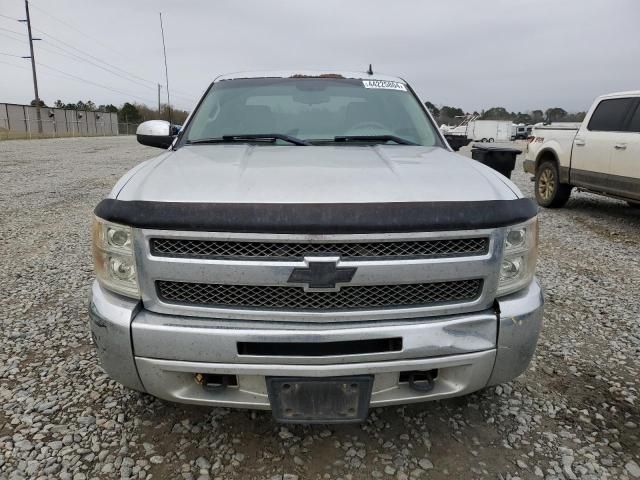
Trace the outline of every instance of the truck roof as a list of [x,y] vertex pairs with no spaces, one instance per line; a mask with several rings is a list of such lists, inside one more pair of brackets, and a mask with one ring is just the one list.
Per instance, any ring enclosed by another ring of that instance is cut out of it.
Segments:
[[289,78],[298,76],[305,77],[317,77],[359,79],[370,79],[392,81],[406,83],[405,80],[399,77],[375,73],[372,76],[365,72],[359,72],[335,70],[310,70],[302,69],[300,70],[261,71],[237,72],[220,75],[216,77],[214,81],[230,80],[235,79],[258,78]]
[[598,100],[608,98],[622,97],[629,96],[640,96],[640,90],[631,90],[633,91],[612,92],[614,93],[605,94],[598,97],[597,98]]

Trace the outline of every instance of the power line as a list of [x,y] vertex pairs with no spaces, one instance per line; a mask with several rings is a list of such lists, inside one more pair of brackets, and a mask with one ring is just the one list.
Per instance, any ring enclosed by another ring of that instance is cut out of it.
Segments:
[[23,56],[12,54],[1,52],[0,51],[0,55],[14,57],[19,58],[23,58]]
[[[48,37],[54,41],[62,44],[86,56],[103,63],[132,77],[153,84],[151,88],[155,88],[157,82],[143,78],[109,63],[82,50],[68,43],[53,36],[42,30],[35,28],[32,29]],[[52,16],[42,8],[32,4],[31,5],[41,10],[62,23],[66,24],[68,26],[72,26]],[[0,27],[0,29],[15,34],[24,36],[26,34]],[[2,15],[4,17],[18,21],[20,20]],[[73,27],[76,31],[83,32]],[[85,34],[88,38],[92,38],[87,35]]]
[[104,89],[117,93],[138,99],[150,104],[153,104],[153,101],[151,101],[147,98],[140,97],[131,93],[118,90],[86,79],[63,71],[42,63],[38,61],[37,65],[47,68],[65,76],[69,77],[82,82],[91,84]]
[[[45,44],[65,53],[54,52],[46,47],[42,49],[47,52],[65,57],[79,62],[83,62],[105,71],[144,88],[155,89],[157,86],[157,82],[138,76],[74,46],[40,29],[32,29],[48,37],[51,41]],[[124,92],[114,90],[94,82],[83,79],[81,80],[93,84],[102,88],[106,88],[121,94],[128,95],[147,102],[148,101],[141,97]],[[26,37],[24,33],[1,27],[0,30],[17,36]],[[174,95],[193,102],[197,100],[187,94],[176,93],[174,90]],[[0,32],[1,35],[16,41],[24,41],[27,39],[21,38],[17,38]],[[19,19],[0,14],[1,16],[10,20],[20,21]],[[146,82],[152,83],[154,86],[143,84],[133,78]],[[91,37],[85,34],[75,27],[75,30],[91,39]],[[88,57],[102,63],[97,63],[84,57]],[[65,72],[59,71],[64,75],[71,76]],[[62,23],[67,23],[57,18],[55,19]],[[79,55],[70,51],[69,49],[76,51]],[[57,43],[64,45],[68,48],[58,45]],[[45,68],[54,68],[45,65]],[[39,9],[44,12],[44,9],[37,7]],[[30,6],[36,6],[31,3]],[[112,68],[108,68],[104,65],[106,65]],[[15,55],[19,58],[23,57]],[[39,61],[36,65],[40,65]]]
[[[84,61],[115,75],[137,84],[146,88],[157,88],[157,82],[135,75],[121,68],[106,62],[99,58],[90,54],[39,29],[34,28],[32,29],[48,37],[55,42],[65,45],[74,50],[87,57],[92,58],[121,72],[127,75],[153,84],[153,86],[149,85],[145,85],[135,80],[126,78],[120,73],[112,71],[103,65],[97,64],[91,60],[82,57],[72,52],[67,48],[61,46],[51,42],[47,42],[47,45],[58,49],[70,55],[79,61]],[[194,102],[198,100],[186,93],[174,89],[173,95]],[[26,34],[12,30],[0,27],[1,30],[25,37]],[[18,41],[23,39],[15,38],[5,34],[6,37]],[[56,53],[46,49],[44,50],[50,53]],[[58,55],[63,55],[58,53]]]
[[[44,72],[45,75],[63,78],[60,74],[73,79],[79,82],[85,83],[89,83],[94,85],[111,91],[123,95],[136,98],[143,101],[148,102],[150,99],[145,99],[132,94],[114,89],[67,73],[44,64],[38,61],[37,66],[44,67],[59,73]],[[11,66],[17,68],[27,70],[31,69],[22,65],[18,65],[0,60],[0,64]]]
[[[72,53],[67,54],[53,51],[48,48],[40,46],[41,49],[45,51],[53,54],[60,55],[73,60],[85,62],[102,69],[106,71],[122,78],[133,82],[137,84],[146,88],[153,88],[139,82],[137,82],[119,74],[118,72],[114,72],[96,63],[79,56]],[[48,45],[63,51],[66,52],[66,50],[59,46],[50,42]],[[3,54],[3,55],[12,56],[19,58],[24,58],[18,55]],[[9,38],[16,40],[18,39],[5,35]],[[11,32],[16,34],[19,32]]]
[[42,30],[33,28],[34,30],[48,37],[56,42],[60,43],[76,51],[85,56],[103,63],[108,66],[112,68],[120,71],[132,77],[143,81],[152,83],[155,86],[157,82],[147,79],[138,76],[105,61],[76,47],[45,32]]
[[[75,61],[87,63],[110,73],[118,77],[136,84],[142,87],[155,90],[155,88],[128,78],[97,63],[91,61],[73,53],[66,49],[55,44],[47,42],[43,42],[47,46],[40,45],[39,48],[44,51],[52,54],[61,56]],[[186,98],[191,101],[195,101],[195,99],[181,95],[177,95],[180,97]],[[47,47],[52,47],[61,51],[60,52],[54,51]]]
[[44,48],[40,45],[40,49],[56,55],[60,55],[73,60],[86,63],[101,69],[118,77],[136,84],[145,88],[154,89],[154,87],[135,80],[129,78],[123,75],[116,71],[110,69],[100,64],[84,58],[73,53],[55,44],[47,42],[46,45],[60,50],[65,53],[56,52],[51,50],[48,48]]
[[24,39],[22,39],[16,38],[4,33],[0,32],[0,36],[4,36],[5,37],[13,40],[22,44],[24,41]]
[[[55,37],[42,30],[34,28],[34,30],[48,37],[54,41],[74,50],[85,56],[95,60],[101,62],[110,67],[139,80],[153,84],[152,88],[156,88],[157,82],[134,74],[115,65],[109,63],[100,58],[93,55]],[[182,94],[178,95],[193,101],[195,98],[186,93],[182,92]],[[68,50],[55,44],[50,43],[48,44],[68,52]],[[174,93],[175,95],[175,88]]]
[[10,20],[19,21],[19,19],[2,14],[0,14],[0,17],[2,17]]
[[[42,30],[34,28],[34,30],[48,37],[54,41],[66,46],[76,51],[85,56],[95,60],[132,77],[143,81],[152,83],[154,87],[147,87],[156,89],[157,85],[157,82],[138,76],[121,68],[107,62],[74,46],[55,37]],[[79,55],[72,53],[67,49],[58,45],[48,42],[48,45],[53,46],[59,49],[77,56]],[[194,98],[187,95],[178,95],[191,101],[195,101]],[[95,64],[89,60],[83,59],[88,62]],[[99,68],[105,69],[105,67],[101,67]]]
[[7,62],[1,61],[0,59],[0,64],[8,65],[13,67],[26,70],[30,70],[31,69],[27,67],[22,65],[18,65]]
[[[39,61],[36,65],[50,69],[58,73],[44,72],[45,75],[50,76],[48,75],[64,78],[60,76],[63,75],[71,78],[79,82],[85,83],[89,83],[104,89],[130,97],[133,97],[148,103],[149,99],[142,98],[127,92],[122,91],[105,86],[68,73],[62,71],[48,65],[43,64]],[[0,60],[0,64],[6,65],[25,70],[29,70],[31,69],[23,65],[18,65]]]
[[57,17],[53,15],[49,12],[41,7],[32,3],[30,4],[37,9],[46,14],[48,19],[50,18],[74,30],[87,38],[92,40],[98,44],[112,51],[121,56],[123,54],[117,51],[112,47],[93,37],[84,32],[72,24]]
[[22,36],[26,36],[26,34],[21,32],[16,31],[9,29],[5,29],[7,28],[0,27],[0,30],[2,30],[6,32],[10,32],[10,33]]

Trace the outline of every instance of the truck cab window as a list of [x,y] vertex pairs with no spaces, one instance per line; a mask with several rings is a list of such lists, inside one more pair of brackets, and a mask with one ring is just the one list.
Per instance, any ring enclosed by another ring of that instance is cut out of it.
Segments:
[[369,87],[363,80],[342,78],[251,78],[219,81],[211,88],[202,104],[194,114],[193,119],[186,128],[185,138],[188,143],[195,143],[207,139],[220,138],[226,135],[273,134],[294,136],[303,141],[319,145],[330,145],[337,136],[360,136],[395,137],[421,146],[442,146],[436,129],[416,97],[405,85],[399,82],[391,82],[392,87],[382,88]]
[[635,112],[632,117],[628,127],[627,130],[633,132],[639,132],[640,134],[640,103],[637,104]]
[[597,106],[587,127],[591,131],[623,131],[624,121],[629,110],[634,102],[634,98],[617,98],[613,99],[604,100]]

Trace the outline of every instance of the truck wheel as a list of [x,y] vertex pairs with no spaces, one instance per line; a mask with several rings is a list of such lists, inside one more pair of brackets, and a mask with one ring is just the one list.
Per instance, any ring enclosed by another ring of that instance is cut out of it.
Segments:
[[494,142],[494,138],[489,138],[488,141],[489,143],[493,143]]
[[487,142],[487,138],[483,138],[482,137],[481,142],[486,143]]
[[558,169],[555,162],[547,161],[541,164],[536,171],[535,180],[535,195],[538,204],[544,207],[551,208],[560,208],[566,204],[571,194],[571,185],[560,183],[559,178]]

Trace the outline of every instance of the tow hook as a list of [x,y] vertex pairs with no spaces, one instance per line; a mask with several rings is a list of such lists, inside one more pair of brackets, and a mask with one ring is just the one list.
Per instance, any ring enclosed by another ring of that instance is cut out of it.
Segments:
[[234,375],[212,374],[204,374],[198,373],[194,375],[195,382],[202,386],[205,391],[220,391],[225,389],[229,386],[237,386],[237,377]]
[[412,389],[419,392],[424,393],[430,392],[434,387],[434,376],[432,371],[413,371],[411,372],[407,372],[406,374],[409,385]]

